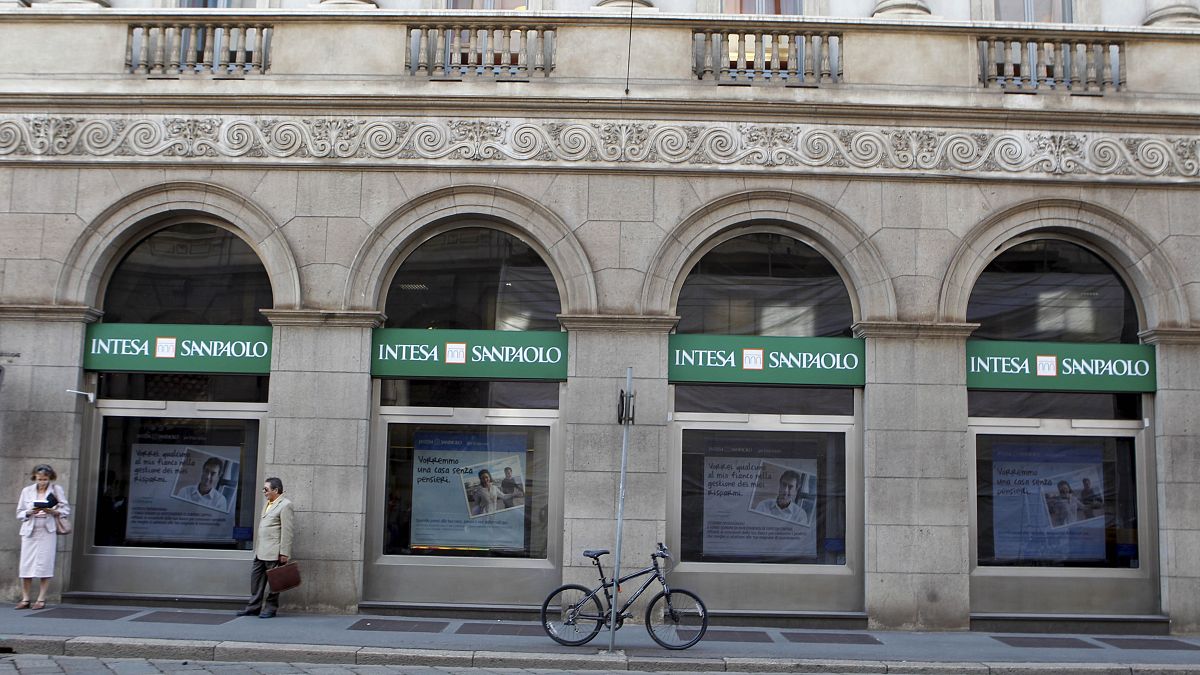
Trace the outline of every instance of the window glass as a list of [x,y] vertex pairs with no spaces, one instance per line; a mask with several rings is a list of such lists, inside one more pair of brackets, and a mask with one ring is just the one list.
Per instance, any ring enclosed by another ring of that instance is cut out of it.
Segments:
[[1134,444],[1131,438],[994,435],[977,436],[978,564],[988,566],[1052,566],[1138,568],[1137,519]]
[[389,286],[386,303],[387,327],[400,328],[515,330],[559,330],[558,316],[560,309],[558,289],[551,271],[534,250],[519,239],[501,231],[485,227],[470,227],[453,230],[437,236],[418,247],[403,263]]
[[104,372],[99,375],[99,397],[104,399],[149,400],[248,402],[266,403],[268,395],[269,377],[262,375],[230,375],[199,373],[128,373]]
[[95,517],[94,545],[101,546],[124,546],[250,550],[254,533],[259,421],[238,419],[194,419],[108,416],[104,418]]
[[803,0],[723,0],[723,12],[729,14],[752,14],[775,15],[803,15]]
[[117,267],[108,285],[104,301],[104,321],[115,323],[157,323],[243,325],[269,325],[259,310],[273,307],[272,293],[268,275],[254,251],[242,240],[227,230],[208,224],[191,223],[171,226],[148,236],[129,252]]
[[1112,342],[1137,343],[1138,319],[1132,297],[1118,275],[1097,255],[1079,245],[1059,240],[1037,240],[1020,244],[1004,252],[988,265],[973,288],[967,311],[967,320],[982,324],[971,337],[984,339],[1078,342]]
[[1123,393],[1009,391],[974,389],[968,391],[968,415],[974,417],[998,417],[1017,418],[1135,420],[1142,418],[1141,394]]
[[854,402],[853,388],[723,385],[719,384],[675,385],[675,411],[681,412],[736,413],[810,415],[852,415]]
[[1071,0],[995,0],[995,9],[996,19],[1000,21],[1029,22],[1068,22],[1072,21],[1071,10]]
[[817,251],[797,240],[771,233],[756,233],[735,238],[719,245],[702,257],[688,275],[680,292],[677,312],[681,316],[676,332],[741,335],[810,336],[850,336],[853,318],[850,299],[844,283],[832,265]]
[[542,427],[473,425],[389,424],[386,483],[387,495],[383,553],[391,555],[470,556],[546,558],[547,531],[547,492],[549,429]]
[[842,433],[683,430],[683,475],[681,537],[683,561],[797,564],[845,564],[845,439]]
[[559,396],[560,382],[510,381],[390,379],[382,381],[381,406],[426,406],[468,408],[502,408],[555,409],[559,408]]
[[447,0],[447,9],[473,10],[527,10],[527,0]]

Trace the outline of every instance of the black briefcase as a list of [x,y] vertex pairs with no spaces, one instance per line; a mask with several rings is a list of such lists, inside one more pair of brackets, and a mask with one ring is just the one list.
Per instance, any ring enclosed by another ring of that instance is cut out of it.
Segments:
[[288,562],[288,563],[274,568],[267,571],[267,579],[271,592],[276,593],[282,592],[297,587],[301,584],[300,570],[298,564],[294,562]]

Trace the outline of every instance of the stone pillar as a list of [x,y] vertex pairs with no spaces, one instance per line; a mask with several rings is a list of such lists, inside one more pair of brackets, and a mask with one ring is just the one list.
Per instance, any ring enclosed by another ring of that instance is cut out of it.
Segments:
[[1193,634],[1200,632],[1200,520],[1196,518],[1200,501],[1200,407],[1200,329],[1144,331],[1140,336],[1145,343],[1156,345],[1158,384],[1155,400],[1154,420],[1160,562],[1161,598],[1164,613],[1169,615],[1172,633]]
[[[29,472],[35,464],[44,462],[52,465],[73,506],[77,509],[80,452],[85,411],[90,404],[86,396],[70,393],[66,389],[83,390],[82,356],[86,326],[99,318],[101,312],[85,306],[25,305],[0,305],[0,366],[3,370],[0,386],[0,466],[0,510],[7,516],[0,519],[0,569],[9,571],[0,581],[0,592],[9,598],[19,597],[19,582],[15,573],[19,564],[19,523],[13,516],[20,490],[29,483]],[[51,592],[54,602],[69,582],[70,549],[75,535],[59,538],[59,549]]]
[[381,324],[383,315],[368,311],[265,310],[274,328],[273,350],[265,449],[260,468],[263,477],[278,476],[283,480],[286,495],[295,502],[296,518],[294,557],[302,564],[306,583],[282,597],[286,605],[300,606],[309,611],[355,612],[361,596],[365,536],[369,425],[372,407],[370,361],[372,329]]
[[667,395],[667,337],[678,318],[627,316],[561,316],[561,324],[570,332],[567,395],[560,408],[565,430],[565,462],[563,556],[563,582],[595,583],[596,576],[590,560],[580,554],[586,548],[606,548],[615,552],[615,530],[621,461],[622,428],[617,422],[617,396],[625,384],[626,368],[632,366],[636,396],[636,420],[630,431],[622,548],[622,570],[645,566],[656,542],[666,542],[666,507],[668,494],[667,455],[669,449]]
[[1148,0],[1147,5],[1147,14],[1143,21],[1144,25],[1153,26],[1180,24],[1193,27],[1200,22],[1200,9],[1197,9],[1197,0]]
[[901,18],[927,17],[931,16],[931,11],[925,0],[879,0],[876,5],[872,17]]
[[864,461],[865,579],[866,610],[872,629],[935,630],[966,630],[969,626],[969,493],[969,463],[974,455],[967,446],[967,392],[965,384],[965,339],[978,325],[894,322],[865,322],[854,325],[855,336],[866,338],[866,383],[864,395]]

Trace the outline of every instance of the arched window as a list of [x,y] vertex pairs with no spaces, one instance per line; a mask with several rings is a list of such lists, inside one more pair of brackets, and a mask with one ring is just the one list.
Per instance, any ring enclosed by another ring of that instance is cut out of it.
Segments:
[[972,337],[997,340],[1024,340],[1078,342],[1137,342],[1138,317],[1131,295],[1122,280],[1109,265],[1093,252],[1077,244],[1056,239],[1038,239],[1019,244],[1007,250],[989,264],[976,283],[968,303],[967,320],[981,324]]
[[[104,294],[102,323],[136,337],[121,341],[124,351],[152,356],[153,367],[137,364],[101,368],[98,373],[99,396],[111,402],[103,411],[101,443],[98,455],[93,545],[99,546],[246,550],[252,547],[251,532],[257,516],[255,505],[260,422],[265,416],[269,376],[254,370],[239,370],[234,356],[269,355],[270,329],[254,328],[254,343],[246,339],[241,327],[270,325],[261,310],[274,306],[269,276],[253,248],[229,230],[204,222],[181,222],[160,229],[138,242],[115,267]],[[216,359],[223,349],[229,360],[212,370],[175,357],[202,351]],[[220,407],[201,409],[194,402],[236,404],[242,406],[237,414],[226,414]],[[128,400],[161,401],[161,414],[142,405],[122,406]],[[161,324],[147,328],[120,324]]]
[[677,332],[739,335],[802,336],[850,336],[853,317],[852,305],[845,285],[835,268],[817,250],[795,239],[774,233],[755,233],[734,238],[717,246],[702,257],[688,275],[680,292],[677,311],[680,316]]
[[164,228],[142,240],[119,263],[112,276],[105,295],[103,320],[108,323],[162,323],[228,325],[269,325],[261,310],[273,307],[272,293],[268,275],[257,255],[244,241],[229,231],[214,225],[199,223],[183,223]]
[[536,251],[516,237],[491,227],[477,225],[452,230],[436,236],[421,245],[403,261],[389,286],[386,302],[387,328],[514,330],[558,330],[560,307],[558,289],[551,271]]

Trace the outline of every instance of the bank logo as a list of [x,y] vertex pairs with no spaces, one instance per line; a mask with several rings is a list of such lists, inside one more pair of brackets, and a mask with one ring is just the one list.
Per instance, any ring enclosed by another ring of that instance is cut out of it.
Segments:
[[764,349],[742,349],[742,366],[743,370],[764,370]]
[[155,342],[155,358],[176,358],[177,338],[173,337],[156,337]]
[[1036,375],[1039,377],[1057,377],[1058,373],[1058,361],[1056,355],[1036,355]]
[[466,364],[467,354],[467,343],[446,343],[445,348],[445,362],[448,364]]

